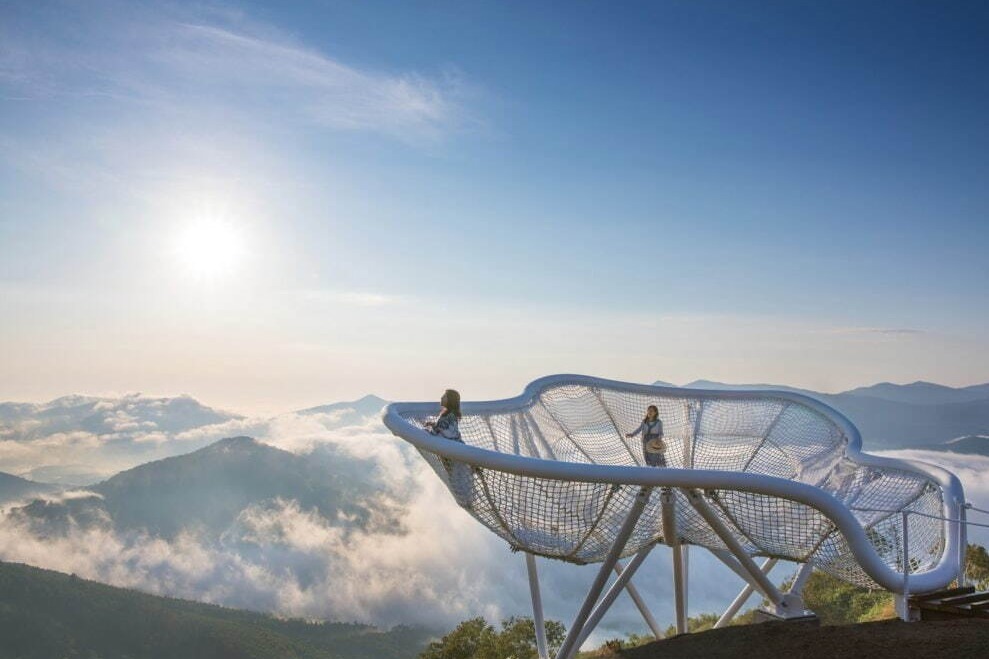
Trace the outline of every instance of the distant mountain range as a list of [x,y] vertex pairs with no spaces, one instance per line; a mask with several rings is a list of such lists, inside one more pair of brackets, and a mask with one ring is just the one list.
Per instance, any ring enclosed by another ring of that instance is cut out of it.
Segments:
[[239,515],[247,508],[277,501],[295,501],[302,510],[315,510],[325,519],[357,527],[365,527],[374,513],[383,522],[378,496],[384,488],[368,462],[344,455],[330,447],[323,447],[307,455],[298,455],[263,444],[249,437],[235,437],[221,440],[191,453],[148,463],[126,471],[86,489],[93,495],[51,500],[37,500],[11,511],[11,515],[28,522],[35,533],[40,535],[61,534],[74,525],[112,527],[119,531],[140,530],[169,539],[184,531],[195,531],[206,539],[216,540],[233,527]]
[[[11,514],[29,522],[37,534],[59,534],[74,525],[107,527],[119,531],[142,530],[168,539],[187,529],[214,540],[231,531],[246,508],[293,500],[302,510],[315,510],[325,519],[361,527],[375,519],[398,525],[398,521],[378,497],[384,487],[370,462],[342,454],[331,444],[323,444],[301,456],[244,436],[222,439],[192,452],[142,464],[86,488],[90,495],[38,500],[15,508]],[[836,394],[765,384],[727,384],[699,379],[686,387],[712,389],[786,389],[817,398],[845,413],[860,428],[868,449],[914,448],[989,455],[989,397],[982,398],[989,385],[955,388],[922,382],[905,385],[883,383]],[[42,420],[32,424],[34,435],[45,422],[64,432],[73,432],[72,420],[89,429],[118,425],[125,416],[158,429],[187,430],[199,423],[223,428],[233,417],[188,399],[145,399],[138,397],[116,400],[72,396],[42,406],[6,405],[0,410],[16,409],[13,418],[24,424],[37,414]],[[302,417],[318,417],[328,428],[361,425],[375,418],[387,401],[370,394],[358,400],[310,408],[295,413]],[[60,487],[0,473],[0,504],[54,493]]]
[[1,453],[12,457],[5,462],[0,461],[0,469],[31,480],[65,486],[89,486],[125,469],[158,459],[189,453],[222,438],[237,435],[264,436],[270,427],[292,417],[308,418],[328,430],[365,423],[383,408],[387,402],[371,394],[353,402],[340,402],[268,418],[252,418],[211,408],[187,396],[164,398],[135,394],[117,398],[71,395],[42,404],[26,403],[0,403],[0,448],[11,447]]
[[12,501],[22,500],[28,498],[40,496],[56,491],[58,488],[48,484],[39,483],[28,480],[12,475],[0,472],[0,505]]
[[[0,469],[37,482],[63,486],[90,486],[121,470],[162,458],[185,454],[232,435],[248,435],[264,439],[268,430],[288,418],[309,419],[325,431],[377,422],[376,416],[388,401],[371,394],[354,401],[331,403],[272,418],[249,418],[209,407],[189,397],[161,398],[135,394],[116,398],[71,395],[42,404],[24,403],[0,403],[0,446],[11,441],[19,446],[5,454],[18,457],[18,462],[0,462]],[[959,437],[989,435],[989,384],[955,388],[928,382],[905,384],[881,383],[834,394],[772,384],[729,384],[699,379],[684,386],[695,388],[760,389],[789,389],[821,400],[847,415],[861,431],[867,449],[929,448]],[[4,486],[0,483],[0,502],[5,501]]]
[[989,435],[972,435],[958,438],[945,443],[922,447],[931,450],[942,450],[962,454],[989,456]]
[[153,397],[134,394],[121,397],[65,396],[46,403],[0,403],[0,445],[9,443],[18,449],[4,452],[17,462],[10,464],[0,463],[0,468],[34,480],[69,486],[88,485],[124,468],[170,455],[188,452],[214,441],[217,437],[198,437],[197,429],[240,420],[242,416],[207,407],[189,396]]
[[860,429],[866,449],[932,448],[956,438],[989,433],[989,384],[956,388],[925,382],[902,385],[883,383],[835,394],[830,394],[779,385],[761,384],[728,384],[704,380],[698,380],[683,386],[690,388],[711,389],[772,389],[792,391],[816,398],[832,406],[847,416]]
[[366,422],[368,418],[379,414],[389,402],[374,395],[367,395],[357,400],[350,402],[342,402],[314,407],[298,411],[297,414],[308,416],[319,414],[331,416],[335,426],[357,425]]
[[154,657],[192,657],[204,659],[291,657],[297,659],[362,659],[370,656],[385,659],[411,659],[417,656],[432,635],[428,630],[401,626],[385,631],[366,625],[347,623],[324,623],[279,619],[268,615],[152,595],[110,586],[55,572],[17,564],[0,562],[0,659],[49,659],[53,657],[100,657],[104,659],[150,659]]
[[893,401],[914,404],[940,404],[963,403],[989,399],[989,383],[958,388],[953,388],[933,383],[920,381],[909,384],[903,385],[883,383],[851,390],[845,393],[854,395],[875,397]]

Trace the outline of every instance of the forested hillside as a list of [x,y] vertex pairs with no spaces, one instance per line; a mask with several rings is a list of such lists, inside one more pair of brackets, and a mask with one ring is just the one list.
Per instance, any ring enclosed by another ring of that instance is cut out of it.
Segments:
[[144,658],[223,659],[356,659],[375,656],[384,659],[412,659],[423,649],[431,635],[428,631],[401,626],[385,632],[366,625],[347,623],[318,623],[299,620],[280,620],[263,614],[150,595],[96,583],[68,575],[18,564],[0,563],[0,659],[42,659],[78,657],[88,659],[139,659]]

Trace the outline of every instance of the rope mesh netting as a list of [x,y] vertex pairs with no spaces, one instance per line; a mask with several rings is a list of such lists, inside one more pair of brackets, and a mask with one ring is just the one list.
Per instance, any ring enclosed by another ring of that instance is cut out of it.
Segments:
[[[893,570],[903,572],[901,510],[909,510],[936,516],[942,511],[942,491],[928,476],[910,471],[858,464],[846,455],[848,440],[835,422],[809,406],[767,394],[758,398],[720,398],[710,392],[693,396],[689,392],[648,394],[613,386],[563,382],[547,385],[527,404],[491,411],[476,411],[466,404],[459,427],[465,444],[497,452],[565,462],[647,467],[640,437],[624,437],[638,427],[648,405],[656,405],[664,427],[667,466],[672,469],[700,469],[754,473],[805,483],[829,492],[854,513],[880,558]],[[478,467],[421,451],[461,506],[516,549],[576,563],[603,561],[631,507],[639,486],[529,477]],[[828,517],[806,504],[780,497],[737,490],[717,489],[703,492],[708,504],[749,554],[810,563],[841,579],[867,587],[877,586],[857,563],[845,539]],[[945,549],[945,524],[940,520],[913,514],[909,518],[910,573],[919,573],[935,568]],[[684,492],[674,489],[677,533],[681,541],[714,549],[725,549],[723,541],[688,502]],[[661,502],[656,488],[624,549],[625,557],[664,538]],[[401,412],[403,420],[421,429],[432,416]]]

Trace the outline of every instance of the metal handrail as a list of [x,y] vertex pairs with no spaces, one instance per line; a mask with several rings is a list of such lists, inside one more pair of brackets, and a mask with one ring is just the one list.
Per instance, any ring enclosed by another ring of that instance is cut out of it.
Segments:
[[978,508],[974,506],[970,503],[963,504],[965,509],[985,514],[989,514],[989,510]]
[[963,519],[949,518],[919,511],[904,510],[873,508],[869,508],[851,507],[852,512],[875,512],[895,514],[911,514],[938,520],[962,524],[969,526],[975,526],[983,528],[989,528],[989,523],[983,523],[973,522]]
[[[906,621],[910,621],[909,600],[910,593],[909,586],[909,577],[911,568],[909,560],[909,515],[916,515],[927,518],[939,520],[960,525],[966,528],[970,526],[985,528],[989,528],[989,523],[971,522],[964,518],[955,519],[918,511],[875,508],[861,508],[855,507],[853,511],[901,514],[903,580],[902,593],[898,595],[899,611],[900,618]],[[965,579],[964,553],[967,551],[967,547],[961,547],[959,559],[958,585],[963,587]],[[988,514],[989,512],[975,507],[968,503],[964,503],[961,508],[963,513],[966,510],[974,510]]]

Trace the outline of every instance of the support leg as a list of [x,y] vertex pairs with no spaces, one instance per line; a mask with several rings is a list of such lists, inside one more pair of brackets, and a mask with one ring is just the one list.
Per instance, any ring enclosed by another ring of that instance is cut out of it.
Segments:
[[678,544],[673,547],[673,555],[672,555],[674,578],[676,627],[677,634],[683,634],[688,632],[686,600],[687,600],[686,583],[686,574],[684,556],[684,548],[682,544]]
[[803,564],[798,570],[795,576],[794,580],[789,589],[789,593],[797,596],[801,596],[803,588],[813,572],[814,568],[813,564],[808,562]]
[[683,607],[685,621],[689,610],[689,586],[690,564],[691,548],[689,544],[681,543],[683,567],[682,569],[683,575]]
[[959,587],[966,586],[966,564],[967,542],[967,508],[969,504],[961,504],[959,511],[959,521],[957,525],[958,543],[958,572],[957,581]]
[[593,607],[597,602],[610,574],[621,555],[628,540],[634,530],[635,526],[647,503],[652,489],[644,486],[639,492],[626,519],[616,536],[615,541],[608,553],[585,599],[583,604],[558,653],[556,659],[570,659],[575,655],[578,648],[576,643],[581,634]]
[[903,594],[894,593],[893,597],[894,601],[894,609],[901,620],[905,621],[909,621],[909,613],[907,599]]
[[761,570],[744,550],[741,544],[724,524],[707,502],[703,498],[700,492],[694,489],[684,490],[690,503],[711,527],[749,575],[758,589],[776,608],[778,614],[785,617],[790,613],[791,604]]
[[539,659],[548,659],[548,653],[543,611],[535,557],[526,551],[525,556],[530,588],[530,592],[533,608],[533,618]]
[[[720,628],[728,625],[749,598],[756,590],[752,583],[747,583],[746,585],[736,597],[715,624],[713,628]],[[779,559],[772,558],[765,560],[760,569],[766,575],[776,564]]]
[[[625,587],[629,595],[635,604],[650,630],[658,641],[662,637],[662,633],[654,617],[635,586],[629,580]],[[616,573],[621,576],[625,570],[619,563],[615,569]],[[652,546],[648,549],[651,550]]]
[[752,583],[752,580],[748,573],[734,557],[731,553],[726,550],[720,549],[711,549],[707,549],[725,565],[739,576],[744,582]]
[[911,615],[909,606],[910,590],[910,574],[911,570],[909,540],[909,511],[901,511],[902,537],[902,562],[903,578],[902,593],[895,597],[895,602],[901,619],[907,622],[911,622]]
[[672,549],[672,560],[673,564],[676,618],[676,626],[677,634],[687,633],[686,580],[686,574],[684,556],[684,548],[680,541],[677,526],[674,494],[669,488],[663,488],[661,499],[664,540]]
[[[653,547],[649,546],[639,551],[627,567],[618,572],[618,577],[591,612],[582,632],[575,645],[578,648],[583,644],[599,623],[619,595],[623,587],[627,589],[631,584],[631,579]],[[656,624],[653,619],[651,627]],[[647,608],[645,615],[649,612]],[[652,618],[651,613],[648,618]]]

